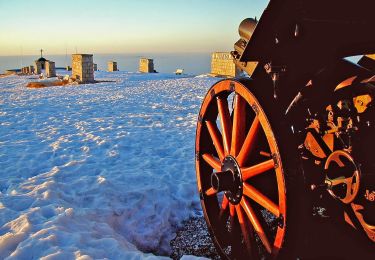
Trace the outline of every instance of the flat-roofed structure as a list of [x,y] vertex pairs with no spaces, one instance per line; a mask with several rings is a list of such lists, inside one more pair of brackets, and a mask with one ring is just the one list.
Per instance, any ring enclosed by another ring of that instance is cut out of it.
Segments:
[[237,69],[234,63],[234,59],[233,58],[229,52],[214,52],[213,54],[212,52],[211,67],[211,73],[215,76],[230,77],[234,77],[238,76],[240,71]]
[[46,77],[56,77],[56,75],[55,62],[47,60],[45,63],[45,69]]
[[35,74],[41,74],[42,70],[42,63],[37,60],[34,62]]
[[72,78],[73,78],[82,83],[91,83],[95,82],[94,77],[93,58],[93,54],[72,54]]
[[34,66],[31,65],[27,67],[29,67],[29,72],[30,74],[34,74],[34,70],[35,72],[34,67]]
[[155,72],[154,67],[153,59],[145,58],[140,58],[139,63],[139,72],[146,73],[153,73]]
[[108,64],[108,71],[111,72],[118,71],[117,62],[113,61],[109,61]]

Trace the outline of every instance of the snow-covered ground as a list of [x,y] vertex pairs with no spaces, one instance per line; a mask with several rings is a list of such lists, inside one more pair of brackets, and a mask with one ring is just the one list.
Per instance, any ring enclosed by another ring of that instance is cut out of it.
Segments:
[[202,99],[207,90],[218,79],[174,76],[170,74],[145,74],[121,72],[96,72],[95,79],[113,81],[95,84],[37,89],[26,89],[26,83],[35,80],[27,76],[13,76],[0,79],[0,259],[100,259],[154,258],[154,254],[169,255],[170,241],[174,236],[176,229],[182,222],[201,211],[197,194],[194,166],[194,141],[196,117]]

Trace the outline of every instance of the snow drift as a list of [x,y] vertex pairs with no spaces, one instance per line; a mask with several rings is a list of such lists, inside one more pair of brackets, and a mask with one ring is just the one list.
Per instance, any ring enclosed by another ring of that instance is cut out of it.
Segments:
[[174,75],[160,74],[144,74],[121,72],[96,72],[96,79],[114,81],[105,83],[64,87],[54,87],[39,89],[26,89],[26,84],[36,78],[12,76],[0,79],[0,259],[89,259],[96,258],[125,259],[153,258],[157,255],[168,255],[170,242],[176,229],[183,221],[201,210],[196,190],[194,164],[194,142],[196,115],[205,92],[218,79],[202,78],[180,78]]

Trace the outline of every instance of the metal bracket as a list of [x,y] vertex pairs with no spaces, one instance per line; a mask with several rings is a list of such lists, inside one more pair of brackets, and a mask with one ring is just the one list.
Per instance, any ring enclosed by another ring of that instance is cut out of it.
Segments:
[[212,98],[215,96],[215,92],[213,88],[210,92],[211,99]]
[[284,219],[283,215],[280,214],[280,215],[276,220],[278,227],[283,228],[284,226]]
[[204,200],[204,194],[201,189],[200,191],[199,189],[199,194],[200,200]]
[[256,114],[257,116],[259,113],[259,109],[257,105],[255,104],[254,104],[250,106],[252,107],[252,108]]
[[202,123],[203,119],[201,115],[199,113],[198,118],[199,119],[197,119],[199,123]]
[[277,155],[278,154],[273,153],[275,154],[272,154],[272,158],[274,163],[274,167],[275,169],[279,167],[279,159]]
[[230,92],[234,92],[235,90],[235,84],[232,80],[230,83],[230,89],[229,87]]
[[270,75],[273,83],[274,97],[276,99],[277,99],[278,93],[278,85],[280,78],[280,76],[286,72],[286,68],[285,66],[273,65],[272,62],[268,62],[270,63],[265,64],[264,68],[266,72],[266,73]]

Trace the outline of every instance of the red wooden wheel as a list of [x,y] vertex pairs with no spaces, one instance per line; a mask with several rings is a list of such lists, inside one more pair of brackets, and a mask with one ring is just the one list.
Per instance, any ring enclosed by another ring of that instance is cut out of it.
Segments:
[[257,258],[261,255],[276,257],[283,245],[287,227],[287,206],[285,178],[276,136],[262,105],[248,88],[241,83],[233,80],[223,80],[213,86],[205,97],[200,111],[196,134],[196,171],[198,188],[204,215],[215,244],[221,256],[225,258],[236,259],[248,257]]

